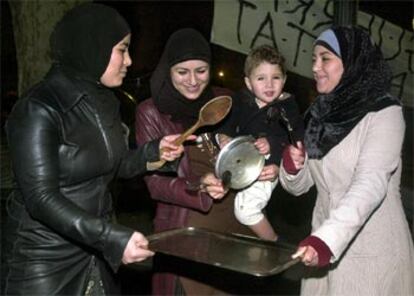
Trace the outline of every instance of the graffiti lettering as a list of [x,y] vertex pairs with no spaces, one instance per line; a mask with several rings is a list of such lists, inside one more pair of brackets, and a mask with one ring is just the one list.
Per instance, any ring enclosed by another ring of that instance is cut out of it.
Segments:
[[408,74],[404,72],[393,76],[392,78],[391,87],[395,89],[398,94],[398,97],[402,97],[402,95],[404,91],[404,87],[407,75]]
[[278,12],[278,8],[279,7],[278,3],[279,5],[278,0],[274,0],[273,5],[274,3],[274,11],[277,12]]
[[[254,47],[257,40],[260,36],[264,37],[266,39],[270,40],[275,48],[278,48],[277,45],[275,36],[274,31],[273,21],[269,13],[266,16],[265,20],[262,22],[259,28],[259,29],[252,40],[250,47],[251,48],[253,48]],[[265,27],[267,27],[270,32],[270,35],[264,34],[263,32]]]
[[408,69],[409,73],[414,74],[413,59],[414,61],[413,57],[414,51],[412,50],[407,50],[409,49],[405,50],[405,53],[406,51],[408,58],[407,56],[408,62]]
[[305,23],[306,17],[307,14],[314,1],[312,0],[308,1],[300,0],[298,5],[292,9],[290,10],[285,10],[284,13],[289,14],[293,14],[297,12],[298,10],[302,8],[303,9],[301,18],[299,22],[300,25],[302,25]]
[[288,21],[287,25],[295,29],[299,32],[299,34],[296,41],[296,47],[295,54],[293,62],[293,66],[296,67],[298,62],[299,54],[300,53],[302,37],[305,35],[312,37],[312,39],[314,39],[318,36],[316,36],[302,28],[293,23],[289,22]]
[[[278,0],[268,1],[238,0],[228,1],[216,0],[215,5],[215,16],[213,21],[212,42],[246,54],[254,47],[263,44],[270,44],[277,48],[284,54],[289,70],[306,77],[311,77],[311,54],[313,41],[320,32],[330,26],[333,22],[333,8],[334,0],[314,0],[282,1]],[[413,84],[414,66],[413,33],[399,27],[374,15],[358,11],[358,26],[368,30],[376,43],[380,46],[385,58],[390,64],[395,75],[392,81],[392,89],[394,94],[402,97],[403,103],[414,107],[414,88]]]
[[237,39],[240,45],[242,43],[240,33],[241,22],[243,15],[243,11],[244,7],[250,8],[253,9],[257,9],[257,6],[250,2],[243,0],[239,0],[239,13],[237,23]]

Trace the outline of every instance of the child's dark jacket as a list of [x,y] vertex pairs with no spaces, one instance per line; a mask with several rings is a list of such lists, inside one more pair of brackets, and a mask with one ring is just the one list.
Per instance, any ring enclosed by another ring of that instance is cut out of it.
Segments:
[[286,112],[291,125],[293,128],[293,139],[296,141],[303,140],[304,129],[303,124],[303,120],[294,96],[284,92],[283,98],[275,101],[268,105],[259,109],[254,96],[248,89],[243,89],[232,96],[233,99],[232,110],[219,129],[219,132],[227,135],[231,137],[235,137],[245,135],[251,135],[256,138],[266,137],[270,145],[271,155],[266,161],[266,165],[273,163],[279,166],[282,156],[283,149],[285,145],[289,144],[289,139],[287,129],[280,117],[280,109],[283,108]]

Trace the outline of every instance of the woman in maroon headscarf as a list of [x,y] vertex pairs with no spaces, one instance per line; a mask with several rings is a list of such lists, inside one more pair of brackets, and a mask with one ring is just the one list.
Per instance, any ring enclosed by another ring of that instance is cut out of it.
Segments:
[[[209,44],[201,34],[195,30],[187,28],[175,32],[168,40],[158,65],[151,78],[151,86],[152,98],[141,103],[138,107],[136,115],[136,134],[138,143],[142,143],[169,133],[181,133],[197,121],[199,111],[203,105],[215,97],[222,95],[231,95],[230,90],[210,86],[210,76],[211,56]],[[200,227],[222,232],[244,233],[252,234],[248,228],[238,223],[233,214],[234,193],[225,191],[220,180],[214,177],[214,160],[218,149],[212,141],[212,135],[216,126],[198,129],[198,144],[189,145],[185,146],[185,154],[179,163],[176,175],[163,175],[157,173],[144,177],[152,198],[157,201],[156,217],[154,221],[155,231],[159,232],[165,230],[189,226]],[[158,273],[154,276],[153,285],[153,293],[157,295],[171,295],[183,288],[186,295],[213,295],[221,292],[201,281],[212,280],[215,284],[225,286],[235,279],[215,278],[212,274],[204,276],[204,280],[196,281],[189,278],[199,272],[194,268],[187,277],[180,277],[178,282],[176,277],[170,273]],[[160,264],[166,264],[166,260]]]

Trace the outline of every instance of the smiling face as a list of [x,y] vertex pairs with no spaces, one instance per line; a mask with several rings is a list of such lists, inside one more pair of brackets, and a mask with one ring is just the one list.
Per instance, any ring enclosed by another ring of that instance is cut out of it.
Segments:
[[210,77],[210,68],[208,63],[204,61],[200,60],[188,60],[183,62],[175,64],[170,70],[171,79],[173,85],[177,90],[180,93],[185,97],[190,100],[196,100],[202,93],[209,83]]
[[245,81],[246,85],[250,91],[254,93],[260,108],[265,106],[272,102],[279,97],[282,92],[285,83],[286,77],[283,73],[279,65],[275,64],[271,64],[267,62],[261,62],[257,67],[253,69],[248,77],[245,77]]
[[113,47],[109,63],[104,73],[100,79],[101,83],[107,87],[117,87],[121,85],[127,73],[127,69],[132,63],[128,50],[130,42],[131,35],[129,34],[117,44]]
[[342,77],[344,70],[343,64],[341,59],[336,55],[332,52],[326,48],[320,45],[315,45],[313,53],[313,63],[312,70],[316,84],[317,91],[322,94],[327,94],[333,91],[340,81]]

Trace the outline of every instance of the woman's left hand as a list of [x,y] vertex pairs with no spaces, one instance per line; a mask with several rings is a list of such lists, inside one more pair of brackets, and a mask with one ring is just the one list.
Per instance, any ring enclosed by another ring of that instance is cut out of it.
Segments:
[[279,167],[274,164],[271,164],[264,167],[258,179],[260,181],[275,181],[278,176],[279,172]]
[[318,254],[315,249],[311,246],[309,245],[305,245],[307,246],[302,246],[297,249],[296,253],[292,255],[292,259],[300,258],[303,264],[307,266],[311,266],[313,267],[318,265],[319,261]]
[[227,193],[228,192],[228,188],[224,188],[222,181],[214,176],[214,174],[210,173],[208,173],[202,177],[200,181],[201,181],[201,189],[203,192],[207,192],[213,199],[220,199],[224,197]]
[[[176,139],[180,137],[180,133],[175,135],[169,135],[165,136],[161,139],[159,149],[160,147],[160,159],[167,161],[173,161],[179,157],[180,157],[184,150],[184,149],[183,145],[177,145],[174,143]],[[191,135],[185,140],[195,140],[197,136]]]

